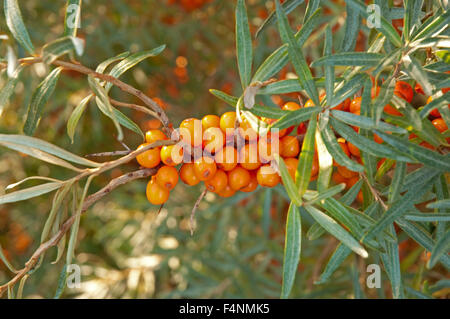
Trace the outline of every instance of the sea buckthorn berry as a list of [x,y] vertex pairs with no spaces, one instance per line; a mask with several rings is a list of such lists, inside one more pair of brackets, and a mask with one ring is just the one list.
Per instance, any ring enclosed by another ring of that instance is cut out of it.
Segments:
[[160,130],[154,129],[155,130],[150,130],[146,132],[145,136],[146,140],[146,142],[150,144],[161,140],[166,140],[168,139],[166,135]]
[[349,142],[348,143],[347,141],[348,149],[352,155],[357,156],[355,157],[359,157],[361,156],[360,151],[356,146]]
[[299,124],[297,128],[297,135],[301,135],[306,133],[307,128],[305,123],[303,122]]
[[178,172],[177,169],[171,166],[164,166],[160,168],[155,176],[155,180],[158,185],[170,191],[171,190],[177,185],[179,178]]
[[361,97],[357,97],[351,101],[349,109],[351,113],[355,114],[360,115],[361,106],[361,102],[362,98]]
[[236,119],[236,113],[234,112],[225,112],[220,118],[220,129],[227,135],[232,135],[234,134],[234,130]]
[[347,187],[347,179],[340,174],[338,173],[340,172],[336,171],[332,174],[332,179],[336,184],[340,184],[342,183],[346,184]]
[[215,154],[215,162],[217,163],[218,167],[224,170],[225,171],[230,171],[236,167],[237,165],[237,152],[235,148],[231,146],[225,146]]
[[402,81],[397,81],[395,86],[394,93],[395,94],[403,99],[409,103],[411,103],[413,99],[413,90],[410,84],[406,82]]
[[358,173],[353,171],[348,170],[346,167],[338,165],[337,167],[338,169],[339,174],[343,176],[343,177],[348,179],[358,175]]
[[308,99],[304,106],[305,108],[308,107],[313,107],[315,106],[314,102],[310,99]]
[[184,120],[183,120],[180,125],[180,134],[182,138],[185,142],[190,144],[195,147],[201,146],[202,144],[202,125],[200,120],[193,118],[189,118]]
[[241,166],[247,170],[254,170],[260,167],[261,165],[258,154],[258,149],[257,144],[247,144],[239,150],[239,162]]
[[420,94],[425,95],[425,91],[424,93],[423,89],[419,83],[416,83],[415,88],[416,93]]
[[165,203],[168,199],[170,194],[168,189],[162,187],[157,184],[154,179],[151,179],[147,185],[146,192],[147,199],[148,199],[151,204],[156,205],[161,205]]
[[241,189],[245,187],[249,184],[250,180],[250,172],[245,169],[239,166],[237,166],[232,170],[228,172],[228,183],[232,189],[236,190],[236,191]]
[[350,153],[348,145],[346,142],[347,141],[343,138],[338,138],[337,140],[342,149],[347,156],[350,157]]
[[[288,129],[286,128],[276,131],[275,130],[269,130],[271,131],[267,133],[267,139],[269,140],[273,138],[275,138],[279,139],[288,134]],[[271,119],[265,118],[264,121],[265,122],[270,125],[278,121],[275,119]]]
[[319,170],[319,164],[317,152],[316,154],[315,152],[312,164],[311,172],[312,180],[316,179],[313,177],[317,177]]
[[207,115],[203,117],[201,121],[203,130],[206,131],[208,128],[215,127],[219,128],[220,126],[220,117],[216,115]]
[[242,192],[248,192],[246,193],[253,192],[258,187],[258,183],[256,175],[256,172],[252,171],[250,173],[250,180],[247,186],[244,187],[239,190]]
[[273,159],[275,154],[279,154],[279,146],[276,142],[274,143],[268,142],[267,138],[265,137],[261,137],[263,138],[260,138],[257,145],[258,145],[258,151],[260,162],[264,164],[269,162]]
[[240,123],[239,130],[239,135],[247,141],[256,141],[258,137],[258,135],[256,131],[252,128],[248,120],[243,116],[242,117],[242,122]]
[[280,155],[283,157],[294,157],[298,155],[300,151],[300,147],[298,139],[294,136],[284,136],[280,141]]
[[349,111],[350,104],[352,99],[348,98],[336,106],[332,108],[332,109],[344,111]]
[[295,174],[297,170],[299,160],[296,158],[291,157],[289,158],[285,158],[284,161],[288,171],[294,181],[295,181]]
[[257,172],[257,178],[258,184],[264,187],[273,187],[279,184],[281,180],[281,179],[278,173],[268,164],[260,167]]
[[180,145],[176,144],[175,145],[171,145],[163,146],[161,149],[160,153],[161,161],[166,165],[171,166],[175,166],[179,164],[183,161],[183,149]]
[[206,157],[201,157],[194,162],[194,170],[195,174],[199,180],[204,181],[206,181],[212,178],[215,174],[217,170],[217,168],[216,164],[212,158]]
[[299,110],[301,107],[298,103],[292,102],[288,102],[286,103],[282,106],[282,110],[291,111]]
[[374,132],[373,136],[374,134],[374,141],[379,144],[382,144],[384,142],[383,139],[376,134]]
[[236,191],[232,189],[229,185],[226,185],[226,186],[222,191],[217,193],[220,197],[227,198],[228,198],[234,195]]
[[396,116],[402,116],[404,115],[400,112],[394,107],[389,104],[387,104],[386,106],[385,104],[384,111],[385,113]]
[[[156,148],[150,149],[140,154],[136,157],[136,159],[141,166],[147,168],[153,168],[160,164],[160,160],[161,162],[160,154],[160,147]],[[140,145],[137,149],[137,150],[141,149],[146,146],[150,144],[146,143],[145,143]]]
[[211,180],[205,181],[206,188],[210,191],[216,193],[220,193],[228,184],[228,177],[226,173],[222,170],[218,169]]
[[421,146],[425,148],[427,148],[431,150],[435,150],[435,147],[432,145],[424,141],[423,142],[419,144]]
[[347,188],[350,188],[354,186],[359,180],[359,176],[355,176],[347,180],[347,184],[346,182]]
[[224,134],[220,128],[216,127],[210,127],[204,131],[203,138],[203,147],[208,153],[213,154],[219,150],[224,146],[225,142],[225,138]]
[[446,123],[445,122],[442,118],[438,118],[434,120],[433,119],[432,123],[437,130],[442,133],[443,132],[447,131],[448,128]]
[[179,173],[180,173],[180,177],[182,181],[186,184],[190,186],[194,186],[198,184],[201,180],[196,176],[194,168],[194,163],[186,163],[182,165],[182,166]]
[[378,86],[376,86],[372,88],[371,92],[371,96],[373,99],[377,97],[378,97],[380,91],[380,87]]
[[357,200],[359,203],[363,203],[364,202],[364,198],[362,190],[360,190],[357,195]]

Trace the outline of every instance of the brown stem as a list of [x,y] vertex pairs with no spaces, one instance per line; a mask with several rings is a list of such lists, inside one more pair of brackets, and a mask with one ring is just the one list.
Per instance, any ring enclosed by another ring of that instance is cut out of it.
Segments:
[[197,200],[192,210],[190,217],[190,226],[191,236],[193,235],[194,231],[194,222],[195,214],[200,204],[200,203],[208,191],[206,187]]
[[[67,219],[56,234],[49,240],[41,244],[26,263],[24,268],[19,271],[9,282],[1,286],[0,287],[0,298],[6,290],[7,292],[8,286],[13,286],[31,270],[32,270],[39,260],[43,253],[52,247],[57,245],[64,235],[69,231],[75,220],[76,216],[74,215]],[[86,212],[89,207],[119,186],[135,180],[148,177],[156,174],[157,168],[151,169],[143,169],[125,174],[112,180],[103,188],[97,192],[87,197],[83,204],[81,212],[82,213]]]

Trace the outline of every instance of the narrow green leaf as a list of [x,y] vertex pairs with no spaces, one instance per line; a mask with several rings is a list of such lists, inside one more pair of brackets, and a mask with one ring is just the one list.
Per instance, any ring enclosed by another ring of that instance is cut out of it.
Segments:
[[361,179],[351,187],[340,199],[341,202],[347,205],[351,205],[355,200],[363,184],[363,180]]
[[353,51],[355,47],[358,34],[360,30],[361,23],[360,12],[351,6],[347,5],[346,9],[345,30],[343,40],[342,38],[342,43],[341,47],[343,52]]
[[23,66],[19,66],[14,72],[12,76],[13,77],[8,78],[8,80],[3,88],[1,88],[0,93],[0,112],[2,111],[11,96],[14,92],[14,90],[19,80],[19,76],[24,67]]
[[427,207],[428,208],[447,209],[450,209],[450,199],[444,199],[442,200],[441,200],[434,202],[428,204]]
[[440,33],[446,29],[450,23],[450,10],[446,10],[443,14],[436,16],[437,17],[433,16],[429,19],[433,19],[426,27],[418,29],[413,35],[412,37],[413,41],[424,38],[438,35]]
[[275,160],[278,166],[283,183],[284,187],[285,188],[288,195],[292,202],[297,206],[301,206],[303,201],[297,190],[296,186],[288,170],[284,161],[280,156],[276,155]]
[[[394,299],[398,299],[402,297],[403,294],[402,289],[402,282],[400,266],[399,254],[398,241],[394,242],[386,242],[386,253],[382,253],[381,256],[382,259],[391,284],[392,290],[392,294]],[[391,223],[390,228],[390,232],[395,235],[395,230],[393,225]]]
[[297,42],[297,40],[294,35],[290,27],[286,16],[278,0],[276,0],[276,5],[278,24],[280,34],[282,41],[288,45],[287,49],[288,51],[289,58],[293,65],[299,79],[300,85],[305,88],[305,90],[316,105],[320,104],[318,93],[312,75],[311,71],[308,66],[301,50],[301,46]]
[[[259,67],[256,71],[253,77],[251,82],[262,82],[267,80],[279,72],[289,61],[288,54],[287,44],[284,44],[271,54]],[[321,9],[318,9],[311,17],[302,27],[295,35],[295,38],[299,47],[301,48],[310,35],[313,32],[320,21],[321,14]]]
[[436,152],[415,144],[393,135],[387,134],[376,130],[376,134],[380,136],[386,143],[397,149],[397,150],[426,165],[437,169],[446,171],[450,171],[450,163],[449,156],[442,155]]
[[253,55],[252,42],[248,20],[247,11],[244,0],[238,0],[236,10],[236,50],[238,65],[239,73],[241,80],[242,86],[244,90],[250,83],[251,76]]
[[99,64],[96,69],[96,72],[100,73],[104,73],[107,68],[112,64],[122,60],[128,57],[130,53],[131,52],[126,51],[114,57],[108,59]]
[[320,0],[309,0],[307,6],[303,21],[303,24],[306,23],[306,22],[319,7],[320,3]]
[[330,119],[331,124],[336,131],[345,139],[354,145],[358,148],[364,150],[368,153],[375,156],[381,157],[385,157],[401,161],[410,162],[415,162],[411,158],[407,157],[398,151],[383,144],[379,144],[373,141],[359,135],[351,128],[346,125],[341,123],[333,118]]
[[[255,38],[256,38],[269,26],[276,22],[277,17],[276,16],[276,12],[274,9],[264,21],[258,29],[256,33]],[[291,13],[295,8],[304,2],[304,0],[286,0],[282,5],[282,6],[286,13],[287,14]]]
[[60,75],[62,68],[60,67],[53,70],[46,78],[37,88],[34,92],[29,106],[26,120],[23,129],[26,135],[33,135],[37,126],[42,113],[43,108],[53,93]]
[[81,101],[73,111],[71,114],[67,123],[67,133],[70,138],[72,143],[74,142],[74,138],[75,130],[79,121],[79,120],[84,112],[94,94],[90,94]]
[[312,67],[325,66],[323,65],[330,66],[376,66],[381,60],[384,56],[381,54],[376,53],[360,52],[343,52],[339,53],[335,53],[335,54],[322,57],[314,61],[311,65]]
[[345,189],[345,183],[342,183],[335,186],[329,188],[321,192],[320,192],[306,203],[304,204],[307,205],[312,205],[325,199],[327,199],[338,194]]
[[227,94],[221,91],[213,89],[210,89],[209,92],[221,100],[233,107],[235,107],[238,101],[238,97],[235,97]]
[[81,11],[82,1],[83,0],[67,0],[64,24],[64,35],[67,36],[71,36],[76,37],[78,28],[80,28]]
[[18,191],[3,195],[0,196],[0,204],[4,204],[9,203],[26,200],[35,197],[48,193],[61,187],[65,184],[64,183],[56,182],[50,182]]
[[297,169],[295,176],[296,176],[296,183],[300,197],[305,193],[310,182],[311,176],[311,170],[313,162],[315,151],[315,135],[317,124],[317,118],[314,113],[311,117],[305,137],[302,146]]
[[417,60],[409,55],[405,55],[402,59],[402,62],[404,66],[406,71],[410,77],[418,81],[426,94],[427,95],[432,95],[434,86],[430,82],[428,74]]
[[14,37],[30,54],[34,54],[34,48],[30,38],[27,30],[25,26],[17,0],[4,0],[4,11],[7,25],[10,31]]
[[328,124],[324,129],[321,130],[322,139],[329,152],[337,163],[353,171],[362,172],[364,169],[364,167],[350,159],[344,152],[341,147],[338,143],[336,138],[332,130]]
[[[317,118],[317,113],[322,109],[319,107],[310,107],[306,108],[302,108],[298,110],[294,111],[284,111],[283,116],[270,127],[274,128],[283,129],[295,125],[297,125],[313,117]],[[252,113],[258,115],[257,113],[261,108],[257,110],[253,111],[256,107],[252,109]],[[261,114],[263,113],[258,113]]]
[[4,251],[0,243],[0,259],[9,270],[10,271],[14,273],[18,273],[18,271],[9,261],[4,254]]
[[408,213],[403,217],[407,220],[419,222],[446,222],[450,221],[450,214],[446,213]]
[[400,194],[400,190],[402,185],[403,185],[406,173],[406,164],[407,163],[398,161],[395,168],[393,177],[391,183],[389,187],[389,193],[388,202],[391,203],[395,202],[398,198]]
[[326,231],[316,222],[309,228],[307,233],[306,236],[309,239],[307,240],[313,241],[321,237]]
[[374,119],[367,117],[337,110],[332,110],[331,113],[335,118],[347,124],[369,130],[373,130],[377,129],[379,130],[402,134],[409,133],[406,129],[389,124],[388,123],[380,122],[377,125],[374,120]]
[[315,282],[315,284],[321,284],[325,283],[329,280],[331,276],[344,261],[351,253],[351,249],[346,246],[347,245],[339,244],[328,262],[325,268],[318,281]]
[[291,202],[288,213],[286,224],[286,231],[284,255],[283,266],[283,276],[281,298],[285,299],[288,298],[293,286],[300,258],[301,250],[301,223],[300,214],[296,206]]
[[427,268],[430,269],[434,267],[444,254],[447,255],[450,250],[450,230],[448,230],[437,242],[433,248],[431,252],[431,256],[427,264]]
[[[326,66],[324,67],[325,73],[325,84],[326,94],[327,106],[330,106],[333,99],[334,88],[335,84],[335,71],[333,66]],[[329,24],[326,29],[325,37],[324,56],[327,55],[331,55],[332,53],[332,49],[333,43],[331,27]]]
[[90,167],[98,167],[103,164],[86,159],[71,153],[59,147],[37,138],[20,135],[8,134],[0,134],[0,144],[7,143],[15,144],[32,148],[42,151],[46,153],[54,155],[62,159],[75,163]]
[[84,49],[84,40],[80,38],[76,38],[71,36],[65,36],[67,37],[60,38],[49,43],[44,46],[42,50],[42,54],[44,63],[50,64],[56,60],[63,55],[68,54],[74,52],[79,56],[83,55]]
[[333,219],[321,211],[316,208],[312,206],[305,206],[305,208],[316,221],[326,230],[332,235],[338,239],[352,250],[363,258],[367,258],[368,254],[366,250],[343,228]]
[[[112,76],[118,78],[128,70],[147,58],[156,56],[160,54],[164,50],[166,46],[162,45],[160,46],[148,51],[140,52],[131,55],[124,59],[119,63],[113,67],[113,69],[108,74]],[[111,88],[113,83],[107,83],[105,87],[107,93]]]
[[54,299],[59,299],[62,295],[65,289],[67,280],[67,265],[64,265],[61,272],[58,280],[58,284],[57,289],[55,293]]

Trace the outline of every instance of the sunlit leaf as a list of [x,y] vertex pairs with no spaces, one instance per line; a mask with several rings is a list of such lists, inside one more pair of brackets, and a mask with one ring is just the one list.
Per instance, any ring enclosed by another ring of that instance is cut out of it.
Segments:
[[4,0],[4,11],[7,25],[14,37],[30,54],[34,54],[34,48],[30,38],[27,30],[23,21],[22,15],[17,0]]

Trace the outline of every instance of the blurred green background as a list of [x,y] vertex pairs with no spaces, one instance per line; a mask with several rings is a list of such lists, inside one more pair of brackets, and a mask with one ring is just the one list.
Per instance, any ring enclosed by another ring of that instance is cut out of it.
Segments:
[[[226,201],[208,193],[196,214],[197,226],[194,236],[189,233],[189,215],[201,191],[200,187],[187,187],[181,183],[172,191],[170,199],[158,215],[158,207],[150,206],[145,197],[145,179],[121,187],[93,206],[82,218],[75,261],[82,267],[82,285],[80,289],[67,289],[63,297],[104,298],[178,298],[182,297],[217,298],[278,298],[280,294],[284,237],[284,221],[288,203],[281,188],[271,190],[259,189],[253,194],[241,193]],[[81,28],[78,35],[86,40],[85,54],[78,60],[92,69],[104,60],[125,51],[135,52],[166,44],[166,50],[157,57],[146,60],[122,76],[122,80],[159,99],[176,127],[184,118],[223,113],[228,107],[208,92],[211,87],[233,94],[241,94],[235,55],[234,16],[235,1],[117,0],[87,1],[83,3]],[[44,111],[44,116],[35,135],[79,155],[119,150],[123,148],[115,139],[116,132],[112,123],[92,103],[80,120],[73,145],[66,133],[66,122],[72,110],[89,92],[86,77],[70,72],[64,72],[56,91]],[[303,239],[301,260],[292,296],[298,298],[350,298],[362,291],[368,297],[389,297],[389,289],[368,290],[365,286],[365,264],[379,261],[359,259],[352,255],[327,284],[313,285],[338,242],[328,235],[313,241]],[[40,232],[50,209],[52,195],[46,195],[23,202],[0,206],[0,241],[14,265],[19,269],[39,244]],[[20,3],[25,22],[36,48],[59,37],[63,32],[65,1],[43,0],[27,0]],[[72,175],[67,170],[0,148],[0,195],[5,187],[28,176],[38,175],[66,179]],[[31,67],[24,72],[10,104],[0,112],[0,133],[20,134],[32,92],[45,75],[41,67]],[[63,263],[50,264],[57,254],[55,249],[47,254],[43,266],[27,281],[24,297],[53,297]],[[280,43],[276,29],[271,27],[255,41],[255,66],[259,65]],[[409,245],[404,252],[405,278],[413,283],[424,263],[420,260],[423,249]],[[247,4],[253,34],[272,9],[273,1],[249,0]],[[328,12],[324,20],[340,27],[344,22],[343,7],[331,1],[322,1]],[[112,178],[139,167],[134,162],[95,179],[91,192],[98,190]],[[319,41],[315,41],[320,34],[320,28],[305,48],[309,60],[319,56],[322,49]],[[155,125],[155,121],[141,114],[125,111],[144,130]],[[302,20],[305,4],[291,14],[292,26],[299,27]],[[127,130],[125,141],[132,149],[139,145],[140,137]],[[121,101],[138,102],[114,88],[111,96]],[[0,283],[6,282],[12,275],[0,264]],[[304,215],[303,226],[305,233],[312,221]],[[3,17],[0,21],[0,34],[7,33]],[[5,56],[6,43],[0,43],[0,53]],[[390,287],[383,272],[384,288]],[[24,57],[24,52],[15,46],[15,51]],[[0,83],[7,78],[2,73]]]

